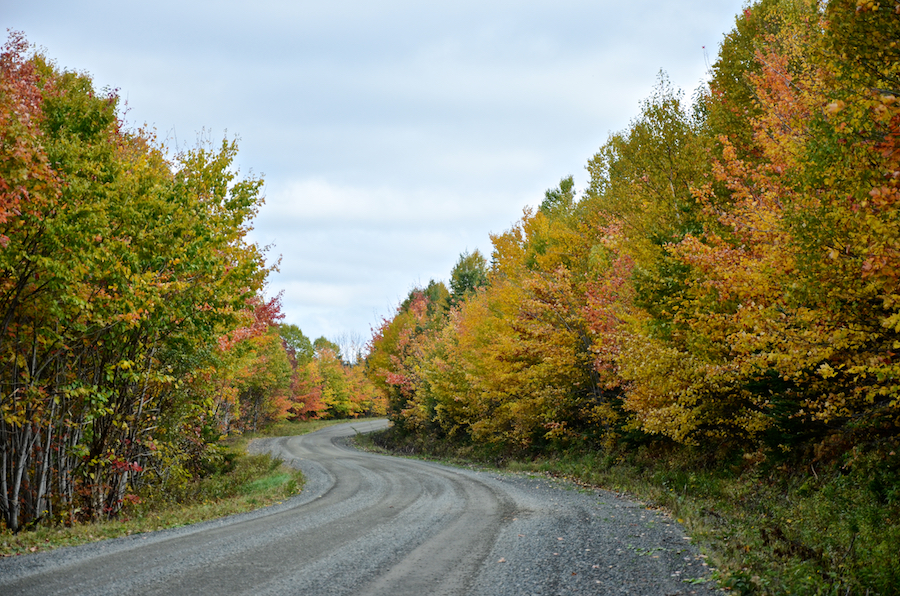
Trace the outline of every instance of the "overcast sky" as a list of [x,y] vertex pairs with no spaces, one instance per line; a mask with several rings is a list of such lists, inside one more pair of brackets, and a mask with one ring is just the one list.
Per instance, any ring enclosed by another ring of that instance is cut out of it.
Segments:
[[154,126],[160,138],[185,148],[194,144],[203,129],[215,140],[238,136],[240,171],[264,174],[266,202],[257,219],[253,239],[282,257],[280,272],[271,277],[269,294],[283,290],[286,322],[297,324],[309,337],[369,336],[369,329],[390,314],[414,285],[447,278],[461,252],[476,249],[490,255],[489,234],[503,232],[521,216],[523,207],[541,203],[543,192],[571,173],[579,189],[586,185],[585,164],[611,133],[626,127],[652,89],[662,68],[688,95],[704,80],[707,64],[703,47],[713,61],[724,34],[731,30],[744,0],[592,0],[443,2],[363,0],[154,1],[137,3],[103,0],[0,0],[0,26],[21,31],[62,68],[91,73],[97,87],[116,87],[127,104],[127,122]]

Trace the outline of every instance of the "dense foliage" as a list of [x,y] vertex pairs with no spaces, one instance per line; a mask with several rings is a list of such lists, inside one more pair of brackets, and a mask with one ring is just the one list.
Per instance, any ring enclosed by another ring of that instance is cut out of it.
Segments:
[[[858,462],[883,461],[882,476],[894,479],[879,489],[883,505],[897,507],[897,450],[900,445],[900,8],[893,3],[848,0],[760,0],[747,6],[722,44],[708,82],[689,102],[663,77],[628,128],[611,136],[589,161],[590,185],[580,197],[566,178],[508,231],[495,236],[487,282],[442,314],[425,292],[419,294],[375,335],[369,372],[392,402],[391,414],[401,432],[531,454],[558,453],[569,448],[626,450],[644,445],[681,445],[773,466],[788,462],[851,468]],[[824,561],[847,562],[857,534],[848,533],[848,551],[817,555]],[[871,586],[897,585],[890,571]],[[853,531],[878,534],[871,519]],[[887,570],[899,568],[895,544]]]
[[[900,304],[897,203],[900,199],[900,46],[900,19],[895,11],[868,1],[763,0],[746,9],[723,44],[709,83],[690,104],[663,77],[628,129],[612,135],[589,162],[590,187],[578,198],[569,177],[507,232],[494,236],[491,265],[483,282],[450,300],[417,290],[376,335],[369,358],[370,374],[392,400],[394,417],[403,425],[470,439],[519,446],[615,441],[634,431],[692,445],[712,441],[788,451],[797,440],[817,441],[837,435],[853,442],[896,436],[900,403],[896,352],[900,347]],[[471,256],[463,255],[450,277],[454,286],[469,275]]]
[[[173,157],[145,130],[127,130],[119,118],[116,93],[95,90],[88,75],[60,70],[40,54],[31,54],[23,35],[13,32],[0,55],[0,512],[5,527],[15,531],[41,521],[68,522],[113,516],[128,502],[169,490],[216,467],[222,456],[214,444],[222,433],[259,426],[272,419],[344,416],[379,411],[380,402],[362,376],[324,350],[307,356],[300,331],[280,324],[280,300],[261,298],[268,271],[260,250],[245,237],[261,200],[262,179],[240,177],[232,167],[237,144],[227,140],[217,147],[207,142]],[[318,390],[320,402],[302,397]]]

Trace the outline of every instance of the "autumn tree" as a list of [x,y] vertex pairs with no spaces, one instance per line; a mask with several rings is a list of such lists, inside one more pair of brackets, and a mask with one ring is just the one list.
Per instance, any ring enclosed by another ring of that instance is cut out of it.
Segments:
[[430,400],[420,366],[426,345],[445,324],[450,294],[442,282],[431,280],[425,288],[414,288],[399,306],[393,318],[383,320],[381,326],[373,332],[365,364],[368,377],[387,402],[387,411],[401,430],[406,428],[414,430],[422,425],[430,425],[433,417],[433,404]]
[[239,323],[242,306],[261,286],[267,273],[259,249],[245,240],[248,224],[260,202],[261,179],[241,179],[231,167],[237,150],[233,142],[197,147],[170,160],[148,132],[124,130],[117,116],[117,96],[95,92],[88,76],[58,70],[41,55],[27,56],[27,43],[13,33],[0,58],[3,106],[14,106],[0,117],[3,217],[0,256],[0,450],[0,509],[7,527],[16,530],[39,519],[97,518],[117,513],[130,492],[154,479],[147,469],[170,457],[168,470],[178,469],[187,443],[202,442],[203,420],[210,414],[211,395],[195,393],[191,379],[209,366],[219,337]]
[[279,332],[288,355],[295,360],[299,364],[304,364],[312,360],[315,353],[315,349],[311,340],[303,334],[302,330],[297,326],[293,324],[281,324],[279,327]]
[[488,270],[487,261],[477,248],[473,253],[463,252],[450,274],[449,289],[450,294],[449,303],[451,307],[457,306],[479,289],[488,284]]

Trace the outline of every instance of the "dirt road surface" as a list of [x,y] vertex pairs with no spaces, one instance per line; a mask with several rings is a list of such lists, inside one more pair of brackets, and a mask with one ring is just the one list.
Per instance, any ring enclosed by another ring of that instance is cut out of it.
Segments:
[[308,435],[254,441],[253,450],[271,452],[303,470],[308,481],[302,494],[274,507],[179,529],[145,534],[77,547],[0,560],[0,595],[17,595],[294,595],[516,595],[624,594],[646,596],[713,594],[712,584],[700,581],[709,570],[680,527],[664,514],[610,492],[580,489],[547,478],[459,469],[428,462],[363,453],[346,446],[346,436],[386,427],[386,420],[369,420],[333,426]]

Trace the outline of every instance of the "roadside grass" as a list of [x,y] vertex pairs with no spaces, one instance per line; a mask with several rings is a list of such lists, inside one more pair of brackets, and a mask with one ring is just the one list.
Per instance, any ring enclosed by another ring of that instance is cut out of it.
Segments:
[[255,438],[291,436],[310,433],[332,425],[350,422],[357,419],[332,419],[328,420],[290,421],[275,422],[269,425],[259,432],[254,432],[250,431],[230,437],[226,440],[231,444],[246,447],[246,443]]
[[221,443],[228,466],[196,481],[187,483],[175,491],[125,507],[116,519],[70,525],[41,525],[15,534],[5,529],[0,532],[0,557],[36,552],[187,525],[249,511],[277,503],[300,492],[305,482],[302,474],[268,455],[251,455],[247,453],[247,444],[254,438],[305,434],[345,420],[315,421],[303,422],[280,422],[259,432],[228,437]]
[[459,446],[427,440],[399,438],[389,431],[355,438],[360,447],[459,464],[476,465],[567,479],[583,485],[627,493],[649,506],[664,509],[683,525],[714,568],[713,578],[727,593],[743,595],[788,595],[867,596],[900,594],[900,458],[897,444],[885,443],[865,449],[852,448],[822,462],[813,455],[777,461],[761,453],[716,453],[669,445],[647,445],[615,452],[575,451],[537,457],[471,445]]

